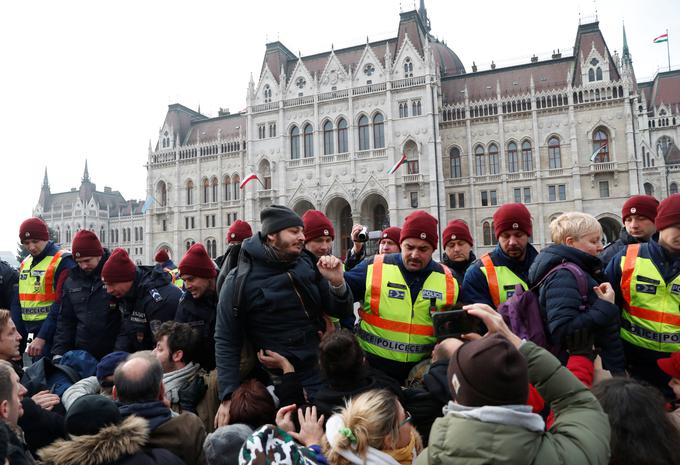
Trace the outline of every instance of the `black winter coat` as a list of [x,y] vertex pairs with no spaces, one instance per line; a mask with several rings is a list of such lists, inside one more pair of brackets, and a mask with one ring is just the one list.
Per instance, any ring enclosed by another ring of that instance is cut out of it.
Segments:
[[21,402],[24,413],[18,420],[18,425],[22,428],[25,440],[29,450],[34,454],[41,448],[46,446],[58,439],[67,437],[65,426],[64,417],[57,413],[43,409],[30,398],[26,397]]
[[[614,256],[629,245],[631,244],[647,242],[648,241],[642,241],[628,234],[627,230],[623,227],[618,240],[608,245],[599,255],[599,257],[603,264],[603,268],[605,268]],[[652,238],[656,241],[658,238],[658,233],[655,233]]]
[[19,278],[18,271],[10,266],[7,262],[0,260],[0,308],[9,310],[17,292],[17,287]]
[[146,267],[138,267],[132,287],[128,294],[117,301],[123,319],[114,350],[121,351],[134,352],[142,350],[152,350],[155,344],[153,335],[163,322],[174,319],[178,304],[182,291],[172,283],[171,275],[164,271]]
[[62,355],[71,350],[78,349],[87,351],[99,360],[114,350],[115,342],[121,326],[121,316],[116,300],[107,293],[101,278],[101,271],[110,254],[106,249],[97,267],[88,274],[78,267],[71,269],[70,273],[63,286],[61,311],[58,321],[52,353],[56,355]]
[[451,399],[451,395],[447,375],[449,359],[433,363],[423,378],[423,385],[419,387],[406,389],[404,392],[405,402],[405,409],[412,415],[412,424],[421,435],[425,444],[427,444],[431,428],[435,419],[442,416],[442,410],[448,403]]
[[261,349],[274,350],[288,359],[298,371],[316,368],[318,364],[319,329],[323,329],[322,310],[335,317],[342,318],[352,313],[352,295],[348,288],[343,296],[337,296],[331,292],[328,281],[322,277],[316,266],[316,257],[305,249],[298,258],[291,262],[282,262],[270,258],[265,250],[262,237],[259,233],[242,243],[241,256],[250,263],[250,270],[244,284],[238,316],[235,315],[232,300],[235,290],[236,275],[241,264],[229,274],[220,292],[215,335],[218,378],[221,399],[227,398],[239,385],[239,364],[243,339],[247,338],[256,351]]
[[540,306],[545,315],[549,334],[553,342],[564,347],[564,338],[578,329],[589,329],[595,336],[595,345],[603,350],[601,354],[604,368],[615,373],[622,373],[625,368],[623,345],[619,335],[620,327],[620,310],[616,305],[599,298],[592,288],[605,280],[602,263],[598,257],[590,255],[575,248],[564,245],[553,245],[541,251],[529,271],[529,279],[532,286],[539,282],[550,270],[564,261],[572,262],[581,268],[588,276],[588,307],[586,311],[580,311],[581,299],[576,279],[569,270],[560,270],[548,277],[540,286],[539,295]]
[[442,263],[450,268],[459,285],[462,286],[464,277],[467,270],[472,264],[476,259],[475,253],[471,251],[470,255],[468,260],[464,262],[456,262],[450,259],[446,253],[443,254]]
[[185,292],[180,299],[175,317],[175,321],[189,324],[200,334],[201,340],[200,352],[197,360],[203,369],[210,371],[215,368],[215,342],[214,338],[216,317],[217,297],[214,291],[208,291],[199,299],[194,299],[190,292]]

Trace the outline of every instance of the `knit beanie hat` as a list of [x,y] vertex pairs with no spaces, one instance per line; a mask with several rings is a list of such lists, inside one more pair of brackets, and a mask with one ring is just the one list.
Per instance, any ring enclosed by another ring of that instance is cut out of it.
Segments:
[[46,223],[41,218],[33,217],[21,222],[19,236],[21,242],[28,239],[42,240],[46,241],[49,240],[49,232]]
[[657,214],[655,221],[656,227],[659,231],[672,226],[680,226],[680,194],[672,194],[665,199],[658,205]]
[[108,354],[102,358],[99,362],[96,367],[96,376],[99,383],[102,384],[104,378],[108,377],[113,375],[116,367],[128,357],[130,353],[123,351],[117,351]]
[[159,263],[163,264],[169,260],[169,256],[166,250],[167,249],[161,248],[156,254],[154,258],[155,263]]
[[239,453],[247,438],[253,433],[253,429],[249,425],[238,423],[220,427],[212,433],[208,434],[204,442],[203,447],[204,452],[207,463],[217,465],[229,465],[238,463]]
[[438,220],[428,213],[422,210],[417,210],[406,217],[405,221],[401,230],[399,244],[408,238],[416,238],[427,241],[436,250],[438,241],[437,224]]
[[657,208],[659,204],[658,200],[655,197],[647,195],[637,195],[629,198],[624,204],[622,208],[622,219],[625,220],[629,215],[636,214],[648,218],[652,221],[654,221],[657,215]]
[[242,220],[235,220],[230,226],[227,233],[227,242],[241,242],[246,239],[253,235],[251,227],[248,223]]
[[89,230],[80,230],[75,235],[72,242],[72,253],[75,258],[92,257],[99,257],[103,256],[103,249],[99,240],[95,233]]
[[329,219],[321,211],[315,210],[308,210],[303,214],[302,218],[304,225],[305,242],[308,242],[317,238],[325,236],[329,236],[334,240],[335,234],[333,226]]
[[287,207],[279,205],[272,205],[263,209],[260,214],[261,225],[261,231],[264,236],[292,227],[304,227],[304,224],[301,218],[294,211]]
[[66,431],[72,436],[93,435],[97,433],[104,427],[118,424],[122,421],[122,417],[116,403],[112,400],[99,394],[87,394],[75,400],[68,411],[65,420]]
[[443,235],[442,241],[444,246],[450,241],[455,240],[463,240],[467,242],[471,245],[473,245],[473,239],[471,235],[470,231],[467,225],[464,221],[457,219],[449,222],[444,230]]
[[493,220],[496,239],[503,232],[507,230],[519,230],[525,232],[528,236],[532,236],[532,225],[531,214],[525,205],[521,203],[509,203],[501,206],[493,215]]
[[526,360],[518,350],[506,338],[499,334],[489,336],[466,343],[457,350],[451,358],[448,369],[448,376],[452,398],[460,405],[471,407],[510,405],[520,405],[525,404],[528,398],[528,368]]
[[179,263],[180,276],[189,275],[204,278],[213,278],[217,276],[217,270],[215,264],[210,258],[204,246],[200,243],[196,243],[190,247],[190,248]]
[[391,240],[397,244],[401,243],[400,242],[401,228],[394,226],[393,227],[389,227],[383,230],[381,234],[381,240],[386,238]]
[[116,248],[103,266],[101,275],[104,282],[109,283],[117,283],[133,281],[135,277],[137,268],[136,266],[129,257],[125,249],[120,248]]
[[673,352],[670,357],[657,359],[657,364],[662,371],[673,378],[677,378],[680,379],[680,352]]

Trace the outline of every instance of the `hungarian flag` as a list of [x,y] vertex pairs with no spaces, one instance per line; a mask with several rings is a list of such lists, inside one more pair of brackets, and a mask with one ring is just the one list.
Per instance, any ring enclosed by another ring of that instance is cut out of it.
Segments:
[[406,162],[407,158],[405,153],[403,153],[401,157],[397,162],[397,163],[390,168],[387,172],[388,176],[394,173],[398,168]]
[[251,173],[241,182],[239,188],[242,189],[251,181],[253,180],[257,180],[260,181],[256,173]]
[[664,34],[659,36],[655,38],[654,38],[653,42],[656,43],[668,42],[668,33],[666,33]]
[[591,157],[591,162],[594,162],[597,157],[600,153],[604,151],[608,144],[604,144],[596,149],[593,153]]

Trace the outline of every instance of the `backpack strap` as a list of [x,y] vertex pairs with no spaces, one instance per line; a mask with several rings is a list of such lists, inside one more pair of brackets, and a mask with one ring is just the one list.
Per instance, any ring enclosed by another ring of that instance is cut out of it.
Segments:
[[489,253],[485,253],[480,259],[482,264],[486,270],[488,285],[491,297],[495,307],[498,308],[500,304],[500,293],[497,275],[494,265]]
[[579,311],[586,311],[588,304],[588,285],[585,273],[581,268],[572,262],[564,261],[547,272],[539,282],[532,287],[531,290],[537,290],[549,276],[560,270],[565,269],[569,271],[573,275],[577,282],[577,286],[581,299],[581,304],[579,307]]

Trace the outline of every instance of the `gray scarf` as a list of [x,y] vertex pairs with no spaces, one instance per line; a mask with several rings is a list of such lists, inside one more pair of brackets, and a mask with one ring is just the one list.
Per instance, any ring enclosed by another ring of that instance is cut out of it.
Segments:
[[165,396],[173,405],[179,403],[179,390],[194,378],[200,369],[200,365],[191,362],[182,368],[163,375],[163,381],[165,388]]
[[443,414],[474,419],[486,423],[491,423],[521,427],[533,432],[541,432],[545,431],[545,423],[539,414],[532,413],[531,406],[527,405],[481,406],[483,407],[468,407],[457,404],[449,400],[449,404],[443,408]]

